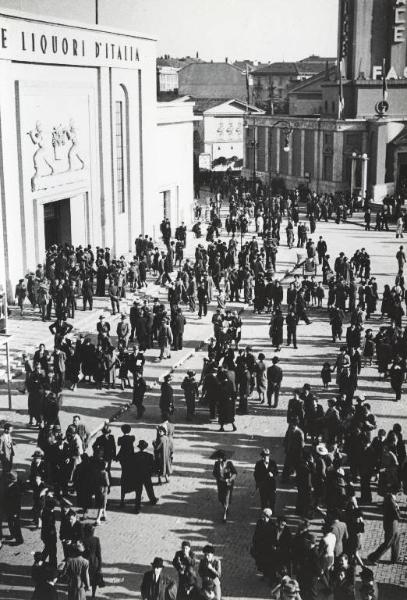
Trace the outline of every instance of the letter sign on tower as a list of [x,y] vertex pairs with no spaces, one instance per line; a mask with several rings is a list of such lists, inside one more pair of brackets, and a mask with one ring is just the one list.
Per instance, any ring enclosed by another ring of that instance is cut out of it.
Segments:
[[405,41],[405,28],[406,18],[407,0],[396,0],[395,4],[394,15],[393,38],[393,43],[400,43]]

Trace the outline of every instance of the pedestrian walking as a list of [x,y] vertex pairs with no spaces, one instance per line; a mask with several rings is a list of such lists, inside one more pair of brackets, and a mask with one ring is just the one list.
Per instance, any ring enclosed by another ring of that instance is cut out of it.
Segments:
[[142,600],[176,600],[176,594],[177,590],[175,582],[163,571],[164,563],[162,557],[155,557],[152,563],[152,569],[146,572],[143,577],[141,585],[141,596]]
[[237,474],[234,464],[231,460],[226,460],[226,453],[222,450],[217,450],[210,457],[216,459],[213,469],[213,475],[217,483],[218,499],[222,506],[224,511],[223,514],[223,522],[226,522],[230,505],[232,501],[232,497],[234,484]]
[[272,408],[278,408],[279,396],[281,387],[281,383],[283,378],[283,373],[282,368],[278,366],[279,358],[275,355],[272,360],[272,366],[268,367],[267,372],[267,394],[268,406]]
[[278,470],[276,462],[271,459],[270,450],[267,448],[263,448],[260,454],[261,459],[257,461],[254,470],[254,476],[256,487],[259,491],[261,508],[269,508],[274,512],[276,497]]

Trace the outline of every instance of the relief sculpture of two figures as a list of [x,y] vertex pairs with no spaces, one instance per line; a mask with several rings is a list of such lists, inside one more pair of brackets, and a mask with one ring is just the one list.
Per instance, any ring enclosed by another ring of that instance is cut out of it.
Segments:
[[[65,128],[61,125],[53,128],[51,135],[51,141],[54,152],[54,164],[52,164],[46,149],[46,137],[41,122],[37,121],[34,129],[26,133],[36,148],[33,157],[34,174],[31,178],[31,188],[34,193],[38,188],[40,179],[45,176],[50,176],[71,171],[78,170],[74,165],[79,164],[79,171],[85,168],[85,163],[80,154],[77,131],[73,120],[70,120],[68,128]],[[63,171],[56,169],[57,161],[63,160],[66,156],[67,162],[67,168]],[[70,145],[67,153],[63,151],[65,147],[70,141]]]

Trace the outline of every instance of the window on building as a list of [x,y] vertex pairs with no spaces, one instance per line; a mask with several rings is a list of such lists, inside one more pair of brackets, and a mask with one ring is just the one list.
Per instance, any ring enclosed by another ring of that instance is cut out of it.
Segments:
[[115,102],[115,121],[116,125],[115,136],[116,158],[116,179],[117,201],[118,213],[124,213],[126,209],[125,196],[125,160],[124,156],[125,150],[124,145],[123,101],[119,100]]
[[325,181],[332,181],[333,175],[333,156],[331,155],[324,155],[323,160],[323,166],[322,179]]
[[328,102],[329,101],[325,100],[324,105],[325,112],[328,112]]
[[336,102],[334,101],[332,101],[332,113],[335,113],[336,109]]

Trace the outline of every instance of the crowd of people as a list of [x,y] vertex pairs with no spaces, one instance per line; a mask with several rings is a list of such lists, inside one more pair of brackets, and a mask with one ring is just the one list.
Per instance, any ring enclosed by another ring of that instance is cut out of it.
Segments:
[[[305,218],[300,212],[299,191],[269,197],[259,182],[254,193],[244,181],[222,183],[204,210],[197,203],[194,235],[202,236],[201,217],[207,222],[206,245],[198,241],[193,260],[184,256],[187,237],[184,223],[173,234],[167,218],[161,223],[163,250],[148,236],[137,237],[133,259],[111,257],[110,249],[53,245],[47,252],[46,261],[16,285],[16,303],[24,317],[28,300],[55,337],[52,350],[41,343],[32,358],[23,355],[30,426],[38,427],[37,447],[25,482],[15,473],[12,423],[5,423],[0,440],[2,515],[16,544],[23,543],[20,519],[22,497],[27,489],[31,491],[33,524],[39,530],[44,549],[35,553],[32,571],[35,599],[57,598],[56,581],[66,580],[70,599],[84,598],[85,590],[103,586],[102,551],[93,529],[107,520],[113,462],[120,464],[120,505],[125,510],[127,494],[134,493],[134,511],[140,513],[144,489],[152,506],[159,501],[153,486],[169,482],[174,466],[174,390],[170,373],[162,379],[159,400],[161,418],[154,441],[136,440],[128,423],[122,426],[122,435],[116,440],[108,423],[93,437],[78,414],[63,433],[59,418],[62,390],[90,383],[99,389],[130,388],[138,420],[145,414],[144,397],[150,388],[144,375],[145,353],[157,346],[160,362],[183,348],[186,309],[202,318],[214,299],[217,307],[211,319],[213,331],[199,377],[190,369],[181,383],[188,423],[196,420],[197,406],[208,412],[208,421],[218,420],[220,432],[238,430],[238,415],[246,415],[257,402],[276,409],[284,386],[284,364],[278,354],[285,343],[295,349],[301,344],[298,323],[328,318],[333,343],[341,343],[336,361],[320,364],[323,389],[330,389],[334,372],[336,394],[323,406],[309,383],[293,391],[287,410],[287,431],[283,441],[285,460],[282,470],[266,447],[253,469],[261,513],[249,550],[276,597],[315,600],[321,587],[337,600],[379,600],[372,566],[391,547],[392,562],[398,562],[400,512],[396,494],[407,489],[407,463],[401,424],[388,431],[381,430],[366,398],[358,392],[358,380],[363,368],[377,360],[378,373],[388,380],[399,401],[406,375],[407,329],[402,327],[403,306],[407,301],[403,271],[406,257],[402,246],[396,255],[397,271],[393,286],[385,285],[381,298],[369,253],[362,247],[349,258],[343,251],[331,262],[328,240],[313,237],[320,221],[334,220],[338,226],[357,210],[364,210],[367,230],[371,209],[368,201],[342,195],[308,194],[305,199]],[[205,546],[199,561],[186,539],[172,561],[178,575],[178,584],[165,572],[163,558],[155,557],[141,584],[143,600],[221,599],[221,562],[211,545]],[[258,315],[266,314],[264,339],[270,338],[275,352],[270,363],[264,354],[241,344],[244,318],[227,304],[242,301]],[[224,521],[228,520],[235,482],[240,475],[226,449],[214,451],[213,474]],[[373,488],[383,499],[384,542],[366,558],[363,554],[364,507],[373,503]],[[93,310],[93,298],[108,296],[112,315],[120,315],[114,332],[107,316],[100,315],[93,334],[76,333],[68,319],[73,319],[81,297],[84,310]],[[276,275],[283,222],[288,248],[296,248],[304,274],[294,274],[286,287]],[[298,489],[295,512],[300,522],[294,535],[285,515],[276,513],[280,475],[282,485]],[[167,301],[136,298],[127,317],[123,308],[126,295],[145,289],[150,280],[166,289]],[[385,206],[376,221],[378,231],[387,227],[392,211],[398,220],[404,216]],[[57,560],[57,512],[60,520],[59,534],[64,558],[62,567]],[[324,520],[319,536],[309,522],[315,518]],[[373,316],[384,320],[376,334],[369,322]],[[404,226],[397,221],[397,237],[402,237]]]

